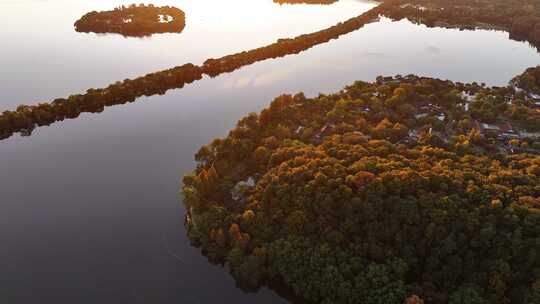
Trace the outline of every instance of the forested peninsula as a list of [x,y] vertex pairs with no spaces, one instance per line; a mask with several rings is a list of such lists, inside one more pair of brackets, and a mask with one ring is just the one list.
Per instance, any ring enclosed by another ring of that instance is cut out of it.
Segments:
[[302,94],[280,96],[259,114],[253,113],[242,119],[226,138],[216,139],[196,153],[197,169],[183,180],[184,204],[189,213],[186,222],[190,239],[212,260],[226,262],[241,286],[254,288],[275,282],[285,285],[296,295],[311,303],[458,304],[504,303],[527,304],[540,303],[540,98],[535,95],[540,86],[540,70],[538,66],[515,78],[507,87],[488,87],[414,76],[379,77],[375,83],[357,82],[334,94],[308,99]]
[[136,36],[134,37],[148,36],[158,33],[181,33],[185,27],[185,13],[181,10],[177,8],[168,6],[161,7],[157,7],[151,4],[149,5],[140,4],[140,5],[133,4],[129,6],[120,6],[111,11],[106,11],[98,12],[94,11],[87,14],[75,22],[75,29],[79,32],[108,33],[117,33],[126,36]]

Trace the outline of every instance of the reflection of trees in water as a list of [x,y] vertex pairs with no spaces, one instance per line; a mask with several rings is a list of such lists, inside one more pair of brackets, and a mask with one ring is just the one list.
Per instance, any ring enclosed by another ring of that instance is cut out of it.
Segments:
[[156,7],[151,4],[147,6],[143,4],[138,6],[133,4],[127,7],[121,6],[111,11],[91,12],[85,15],[75,23],[75,27],[78,32],[111,33],[118,33],[127,36],[137,36],[135,37],[148,36],[157,33],[177,33],[182,32],[185,27],[185,13],[178,8],[166,6],[162,7]]

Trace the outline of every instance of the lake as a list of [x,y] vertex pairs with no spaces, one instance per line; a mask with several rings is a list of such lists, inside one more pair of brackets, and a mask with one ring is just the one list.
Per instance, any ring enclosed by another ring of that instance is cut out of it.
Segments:
[[[288,303],[273,291],[266,289],[247,294],[238,288],[226,269],[209,263],[199,250],[190,246],[183,224],[185,212],[179,192],[181,177],[194,168],[193,156],[200,146],[225,135],[238,119],[252,111],[259,111],[280,93],[303,91],[309,96],[336,91],[356,80],[373,81],[377,75],[416,74],[466,82],[473,81],[502,86],[526,68],[540,63],[540,55],[526,43],[509,40],[507,33],[494,31],[464,31],[418,26],[407,21],[393,22],[383,19],[355,32],[297,55],[261,62],[212,79],[206,77],[180,90],[169,91],[166,95],[141,98],[134,103],[111,107],[99,114],[83,114],[79,118],[36,129],[31,137],[15,136],[0,142],[0,270],[0,299],[7,303]],[[156,5],[169,4],[183,9],[188,17],[184,33],[156,35],[149,38],[125,38],[119,35],[102,35],[75,33],[72,23],[87,11],[108,9],[128,1],[22,0],[5,0],[0,3],[1,42],[0,57],[0,106],[2,110],[63,96],[190,62],[200,64],[206,59],[266,45],[278,39],[318,30],[360,14],[374,6],[372,2],[343,0],[331,5],[278,5],[269,0],[192,1],[186,0],[153,1]]]

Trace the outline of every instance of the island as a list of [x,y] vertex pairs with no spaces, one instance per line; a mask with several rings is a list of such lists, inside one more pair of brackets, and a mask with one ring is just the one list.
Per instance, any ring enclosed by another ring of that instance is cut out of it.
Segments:
[[378,8],[380,13],[395,20],[405,18],[432,27],[458,28],[463,30],[486,29],[502,30],[510,33],[510,38],[520,41],[527,41],[537,48],[540,46],[540,28],[536,25],[540,24],[540,2],[531,0],[478,0],[474,1],[460,0],[385,0]]
[[91,12],[85,15],[74,23],[77,32],[108,33],[117,33],[126,36],[136,36],[134,37],[148,36],[158,33],[181,33],[185,27],[185,13],[181,10],[177,8],[169,6],[157,7],[151,4],[147,5],[141,4],[139,5],[133,4],[129,6],[120,6],[111,11]]
[[380,5],[360,15],[319,31],[302,35],[292,38],[284,38],[266,46],[221,57],[208,59],[200,66],[189,63],[169,69],[152,73],[133,79],[128,79],[114,83],[105,88],[89,89],[84,93],[56,99],[51,102],[44,102],[37,105],[22,105],[13,110],[4,111],[0,115],[0,140],[8,138],[17,132],[25,136],[30,135],[37,126],[45,126],[69,118],[75,118],[85,112],[102,112],[104,107],[132,102],[138,97],[164,94],[167,90],[181,88],[186,84],[202,79],[203,75],[215,77],[224,73],[228,73],[260,61],[299,53],[318,45],[323,44],[359,29],[367,24],[378,21],[381,15],[396,20],[404,18],[429,26],[466,29],[485,28],[500,29],[510,32],[510,38],[518,40],[526,40],[538,49],[540,40],[535,38],[539,32],[536,28],[534,20],[540,20],[540,5],[533,0],[479,0],[474,2],[441,0],[383,0]]
[[186,225],[190,239],[212,260],[226,263],[241,287],[251,288],[278,283],[310,303],[420,303],[451,304],[508,303],[523,304],[540,303],[540,95],[540,66],[514,78],[507,87],[488,87],[475,83],[468,84],[415,76],[380,77],[373,83],[359,81],[334,94],[308,98],[301,94],[279,96],[259,114],[253,113],[241,119],[227,137],[216,139],[199,150],[195,157],[198,164],[194,172],[183,178],[184,205],[188,211]]

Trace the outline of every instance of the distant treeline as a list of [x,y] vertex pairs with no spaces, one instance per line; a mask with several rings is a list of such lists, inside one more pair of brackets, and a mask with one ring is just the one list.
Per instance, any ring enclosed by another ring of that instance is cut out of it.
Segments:
[[480,0],[476,1],[456,0],[387,0],[378,8],[381,13],[393,19],[406,18],[430,26],[434,26],[465,29],[490,28],[504,30],[510,33],[510,38],[521,41],[527,41],[538,48],[540,44],[540,2],[533,0]]
[[73,95],[67,98],[60,98],[48,103],[44,103],[34,106],[21,105],[14,111],[4,111],[0,116],[0,139],[6,139],[16,132],[28,135],[37,126],[49,125],[57,121],[61,121],[67,118],[75,118],[85,112],[102,112],[106,106],[116,105],[134,101],[137,97],[163,94],[170,89],[182,88],[186,84],[201,79],[204,74],[214,77],[266,59],[282,57],[291,54],[296,54],[355,30],[370,22],[375,20],[378,15],[374,10],[367,13],[318,32],[302,35],[292,39],[282,39],[268,46],[216,59],[208,59],[202,67],[188,64],[170,69],[153,73],[131,80],[127,79],[101,89],[90,89],[84,94]]
[[85,15],[75,23],[76,31],[81,32],[108,33],[118,33],[127,36],[148,36],[156,33],[181,32],[185,27],[185,13],[181,10],[177,8],[168,6],[160,7],[156,7],[151,4],[147,6],[141,4],[138,6],[133,4],[127,7],[121,6],[111,11],[91,12]]
[[[359,304],[539,304],[540,297],[540,137],[534,141],[510,140],[513,153],[501,152],[505,144],[482,131],[476,120],[484,121],[484,115],[497,115],[496,120],[517,125],[529,117],[518,117],[515,113],[528,110],[538,125],[540,114],[513,85],[489,88],[474,83],[466,84],[409,75],[402,77],[380,77],[373,83],[359,81],[334,94],[308,98],[302,94],[278,96],[265,110],[243,117],[225,138],[217,138],[196,153],[197,168],[184,178],[183,188],[188,236],[212,261],[224,261],[241,287],[257,288],[272,282],[280,282],[309,303]],[[540,67],[525,73],[540,75]],[[431,112],[426,116],[417,115],[426,109]],[[444,113],[442,121],[435,117]]]

